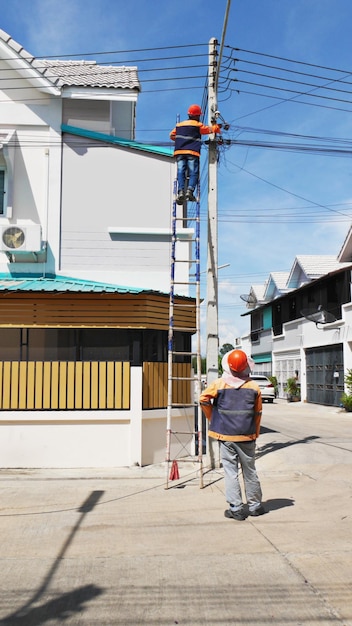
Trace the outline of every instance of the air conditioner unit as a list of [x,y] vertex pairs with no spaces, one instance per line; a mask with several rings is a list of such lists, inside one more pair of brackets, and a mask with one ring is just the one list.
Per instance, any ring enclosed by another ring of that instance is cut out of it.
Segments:
[[0,226],[0,250],[14,254],[22,252],[40,252],[42,247],[41,228],[41,224],[9,224]]

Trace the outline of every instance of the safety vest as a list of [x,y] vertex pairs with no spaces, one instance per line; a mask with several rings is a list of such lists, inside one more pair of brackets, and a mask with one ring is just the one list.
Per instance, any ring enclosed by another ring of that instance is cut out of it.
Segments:
[[175,146],[174,155],[183,154],[187,154],[196,156],[200,156],[201,142],[201,127],[203,127],[202,123],[191,119],[179,123],[176,125]]
[[217,397],[214,399],[211,420],[209,427],[209,436],[218,439],[226,439],[231,440],[232,437],[242,436],[246,436],[250,439],[256,437],[256,416],[255,407],[258,391],[249,387],[240,387],[238,388],[231,388],[219,389]]

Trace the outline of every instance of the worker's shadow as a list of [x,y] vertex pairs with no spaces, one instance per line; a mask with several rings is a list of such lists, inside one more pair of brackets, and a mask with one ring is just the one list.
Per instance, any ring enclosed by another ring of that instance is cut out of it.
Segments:
[[54,618],[63,621],[69,618],[72,614],[84,611],[84,604],[103,593],[103,589],[93,585],[86,585],[72,591],[67,592],[39,606],[36,606],[45,593],[47,596],[47,590],[69,546],[72,542],[84,518],[94,507],[104,492],[102,491],[93,491],[78,509],[80,515],[77,521],[63,545],[52,566],[37,590],[29,600],[21,607],[0,620],[0,626],[38,626],[45,623]]
[[[319,439],[319,437],[312,435],[301,439],[297,439],[285,442],[271,442],[257,449],[256,455],[256,459],[260,458],[275,451],[300,444],[308,444],[315,440]],[[269,512],[290,506],[294,506],[295,501],[291,498],[279,498],[268,500],[264,503],[265,509]],[[265,427],[261,427],[261,433],[270,432],[278,432]]]
[[264,507],[267,512],[274,511],[283,508],[291,506],[294,506],[295,502],[296,501],[292,498],[277,498],[273,499],[270,499],[263,502]]
[[[262,446],[257,448],[256,455],[256,459],[260,458],[268,454],[276,451],[282,449],[296,445],[301,444],[308,444],[315,440],[319,439],[321,437],[312,435],[301,439],[296,439],[285,442],[271,442]],[[270,429],[262,429],[261,432],[270,432]]]

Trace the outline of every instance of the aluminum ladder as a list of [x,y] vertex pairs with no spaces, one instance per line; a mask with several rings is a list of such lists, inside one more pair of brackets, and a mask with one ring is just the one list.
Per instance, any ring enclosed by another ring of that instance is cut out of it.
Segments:
[[[200,325],[200,184],[197,188],[197,202],[191,204],[195,209],[194,216],[187,215],[188,211],[187,200],[181,207],[176,203],[177,187],[177,176],[176,174],[173,190],[172,222],[171,235],[171,272],[169,310],[168,349],[168,388],[166,450],[166,489],[170,487],[170,481],[179,479],[178,462],[184,468],[187,461],[198,465],[199,485],[203,489],[203,430],[202,425],[203,419],[202,412],[199,402],[199,395],[201,388],[201,350]],[[175,349],[175,333],[184,331],[188,329],[175,326],[174,320],[177,307],[191,307],[195,310],[195,328],[192,329],[194,333],[190,351],[179,350]],[[179,357],[186,358],[191,365],[190,376],[182,379],[189,382],[191,390],[191,403],[186,403],[175,402],[175,385],[180,378],[176,370],[177,361]],[[180,258],[179,249],[180,244],[180,229],[192,224],[191,252],[187,254],[188,259]],[[178,287],[192,291],[193,303],[189,300],[185,303],[175,302],[175,297]],[[186,421],[188,429],[182,430],[174,429],[175,415],[175,409],[180,414],[189,416]],[[180,274],[187,274],[187,278],[184,282],[177,280]],[[192,364],[196,360],[196,371],[193,375]],[[188,265],[187,272],[184,272],[184,263]]]

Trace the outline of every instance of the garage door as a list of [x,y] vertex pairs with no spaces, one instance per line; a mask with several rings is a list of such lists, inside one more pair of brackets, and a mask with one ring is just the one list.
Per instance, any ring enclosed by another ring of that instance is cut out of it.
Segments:
[[344,389],[343,347],[342,344],[336,344],[332,346],[325,346],[317,348],[311,348],[306,350],[307,399],[308,402],[339,407],[341,395]]

